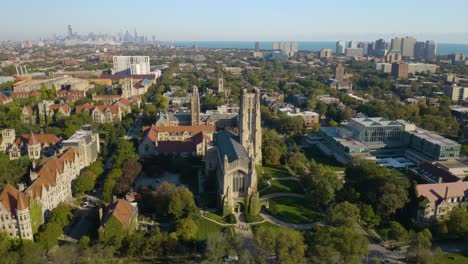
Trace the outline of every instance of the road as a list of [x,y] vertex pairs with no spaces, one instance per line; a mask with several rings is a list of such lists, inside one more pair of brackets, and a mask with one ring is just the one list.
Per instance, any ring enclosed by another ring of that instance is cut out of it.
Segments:
[[128,140],[128,139],[137,138],[139,134],[140,129],[142,125],[143,109],[142,111],[139,115],[138,118],[132,126],[128,129],[127,133],[124,138]]

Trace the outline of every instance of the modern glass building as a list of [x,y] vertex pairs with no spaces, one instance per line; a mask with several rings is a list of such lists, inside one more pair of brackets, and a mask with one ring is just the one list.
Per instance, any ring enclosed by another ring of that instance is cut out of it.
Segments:
[[320,134],[332,149],[341,152],[341,155],[350,157],[356,154],[360,154],[367,153],[376,156],[404,156],[415,162],[447,160],[459,158],[461,145],[454,141],[446,138],[433,132],[416,127],[414,124],[401,120],[392,121],[381,117],[365,118],[353,118],[342,127],[336,128],[322,128]]

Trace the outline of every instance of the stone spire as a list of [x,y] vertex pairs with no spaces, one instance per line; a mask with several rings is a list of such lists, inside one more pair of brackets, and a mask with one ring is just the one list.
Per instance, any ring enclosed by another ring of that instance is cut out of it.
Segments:
[[23,210],[27,208],[28,206],[26,201],[24,200],[27,199],[23,196],[26,196],[18,190],[17,205],[17,210]]
[[191,125],[201,125],[200,112],[200,99],[199,95],[198,88],[197,86],[193,86],[192,90],[191,103]]
[[36,145],[40,143],[37,139],[32,131],[31,131],[28,141],[28,145]]
[[262,160],[261,146],[262,142],[261,117],[260,110],[260,92],[256,87],[251,89],[243,89],[241,93],[240,103],[239,126],[239,134],[240,142],[254,162],[254,164],[261,164]]

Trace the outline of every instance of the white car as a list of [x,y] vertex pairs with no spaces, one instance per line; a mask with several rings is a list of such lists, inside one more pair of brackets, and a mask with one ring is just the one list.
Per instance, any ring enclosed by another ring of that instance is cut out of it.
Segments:
[[85,201],[81,203],[81,206],[86,208],[87,207],[89,206],[89,202],[87,201]]

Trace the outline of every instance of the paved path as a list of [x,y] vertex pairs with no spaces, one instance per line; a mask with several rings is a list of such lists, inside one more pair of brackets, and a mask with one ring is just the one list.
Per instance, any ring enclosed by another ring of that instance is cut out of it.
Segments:
[[316,222],[308,224],[295,224],[284,222],[273,217],[273,216],[266,214],[260,213],[260,217],[261,216],[267,221],[276,225],[288,228],[300,230],[306,230],[311,228],[317,225],[320,225],[324,223],[320,222]]
[[275,177],[270,179],[273,180],[282,181],[289,180],[300,181],[300,179],[296,177],[292,176],[288,176],[290,177]]
[[271,199],[277,197],[289,197],[304,198],[305,196],[304,194],[290,193],[286,192],[283,192],[279,193],[273,193],[262,196],[261,199]]

